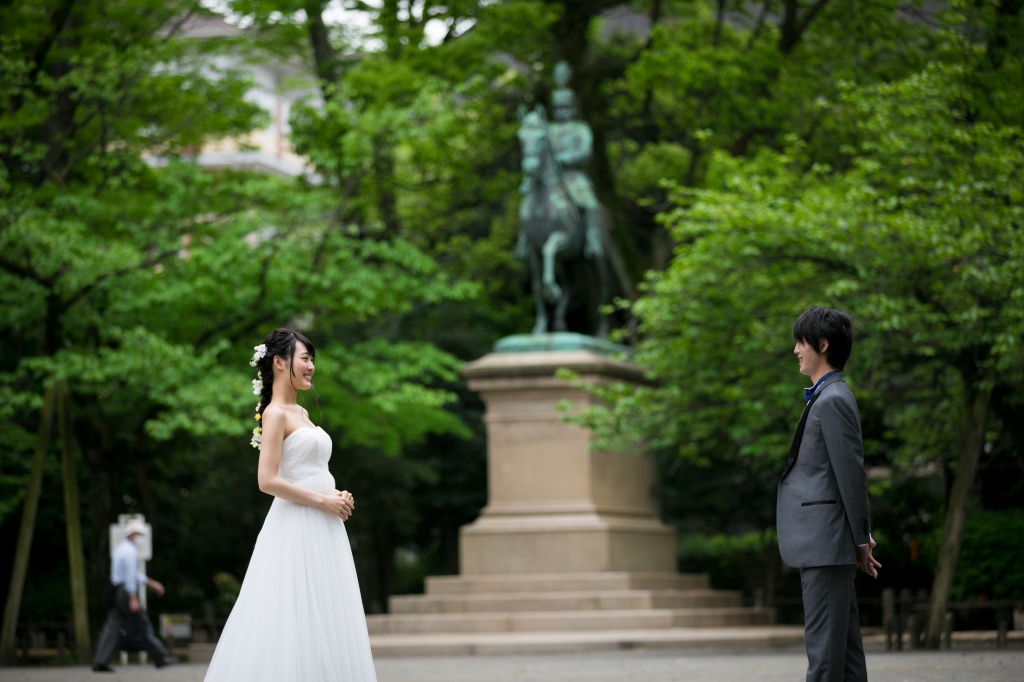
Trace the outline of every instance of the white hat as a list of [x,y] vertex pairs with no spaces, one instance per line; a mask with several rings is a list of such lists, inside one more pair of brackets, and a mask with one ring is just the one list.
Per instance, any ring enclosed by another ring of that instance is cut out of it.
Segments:
[[140,534],[145,535],[147,531],[146,525],[141,521],[137,519],[132,519],[126,524],[124,532],[126,538],[134,534]]

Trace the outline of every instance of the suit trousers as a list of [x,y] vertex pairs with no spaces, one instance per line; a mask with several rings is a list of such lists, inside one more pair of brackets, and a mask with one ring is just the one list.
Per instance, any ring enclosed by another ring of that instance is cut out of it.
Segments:
[[170,654],[163,643],[156,637],[151,623],[144,609],[132,614],[129,605],[129,594],[121,585],[117,585],[113,604],[111,605],[95,651],[94,664],[106,664],[111,656],[123,643],[125,647],[133,651],[144,650],[151,656],[155,664],[162,665]]
[[807,682],[868,682],[854,583],[857,567],[848,565],[800,568],[805,621],[805,638],[808,661]]

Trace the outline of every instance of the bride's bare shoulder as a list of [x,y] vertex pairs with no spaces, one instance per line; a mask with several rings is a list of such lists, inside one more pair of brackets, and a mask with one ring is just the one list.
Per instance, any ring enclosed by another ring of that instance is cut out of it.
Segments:
[[272,403],[264,409],[261,419],[263,427],[270,425],[283,425],[287,420],[287,415],[285,410],[279,405]]
[[263,414],[264,418],[268,415],[275,416],[275,415],[284,414],[284,409],[278,404],[272,402],[264,408]]

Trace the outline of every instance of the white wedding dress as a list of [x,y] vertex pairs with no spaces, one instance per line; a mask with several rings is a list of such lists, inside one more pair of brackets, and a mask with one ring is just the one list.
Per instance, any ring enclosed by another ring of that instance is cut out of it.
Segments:
[[[363,608],[349,541],[343,521],[317,508],[275,498],[257,540],[238,598],[215,650],[204,682],[372,682],[376,680]],[[284,440],[278,476],[304,488],[327,494],[335,491],[335,482],[327,467],[332,447],[330,436],[318,427],[297,429]]]

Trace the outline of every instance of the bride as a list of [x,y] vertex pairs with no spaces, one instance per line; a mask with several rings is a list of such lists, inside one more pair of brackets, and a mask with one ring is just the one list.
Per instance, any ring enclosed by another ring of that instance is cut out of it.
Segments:
[[250,365],[258,368],[260,379],[253,380],[254,392],[260,396],[252,445],[259,448],[258,484],[261,490],[275,497],[258,538],[241,589],[214,653],[205,682],[376,682],[375,674],[358,583],[344,522],[354,510],[354,498],[346,491],[337,491],[327,465],[333,445],[328,434],[311,422],[305,409],[296,404],[297,391],[311,389],[315,348],[303,334],[278,328],[258,347]]

